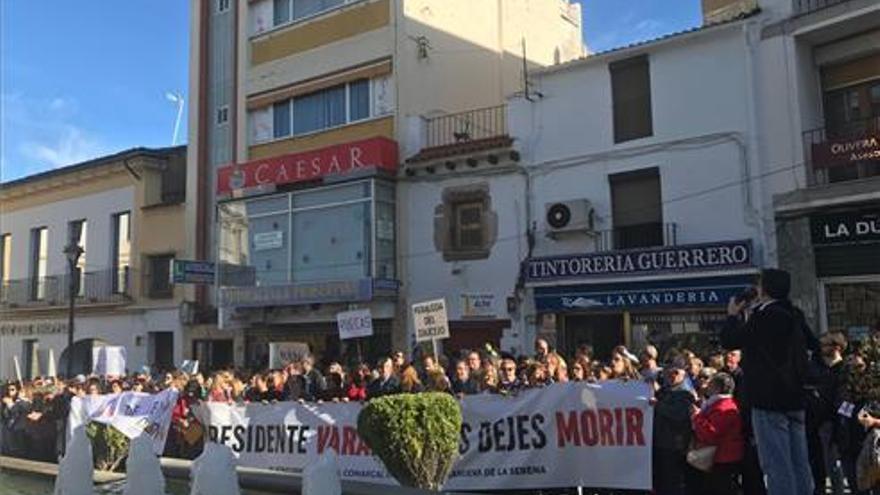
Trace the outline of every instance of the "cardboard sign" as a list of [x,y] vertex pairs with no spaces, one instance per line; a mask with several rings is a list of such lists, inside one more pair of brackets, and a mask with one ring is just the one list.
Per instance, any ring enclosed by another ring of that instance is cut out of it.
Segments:
[[422,342],[450,338],[449,329],[445,299],[440,299],[416,304],[412,306],[416,336],[416,342]]
[[270,350],[270,369],[276,369],[283,368],[289,364],[299,361],[310,354],[308,343],[298,342],[272,342],[269,344]]
[[105,346],[101,347],[93,347],[92,352],[93,374],[99,376],[121,376],[126,374],[126,351],[124,347],[120,346]]
[[339,313],[337,315],[337,320],[340,340],[346,340],[355,338],[368,337],[373,335],[372,317],[369,309],[357,310]]

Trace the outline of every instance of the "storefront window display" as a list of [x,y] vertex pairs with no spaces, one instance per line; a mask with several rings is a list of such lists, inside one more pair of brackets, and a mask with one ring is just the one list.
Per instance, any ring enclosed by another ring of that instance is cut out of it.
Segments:
[[394,190],[392,185],[376,180],[367,180],[251,199],[226,202],[220,205],[220,259],[227,263],[252,266],[256,273],[256,283],[260,286],[334,280],[349,280],[367,278],[394,278]]
[[880,330],[880,281],[875,282],[853,283],[825,283],[825,305],[827,317],[827,329],[831,332],[840,331],[846,333],[851,340],[859,340],[864,338],[873,330]]

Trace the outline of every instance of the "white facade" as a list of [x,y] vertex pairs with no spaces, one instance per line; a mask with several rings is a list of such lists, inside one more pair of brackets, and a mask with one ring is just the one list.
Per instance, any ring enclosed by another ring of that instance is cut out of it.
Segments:
[[[532,291],[517,284],[521,264],[528,258],[596,252],[601,249],[597,236],[575,234],[551,238],[545,218],[546,205],[562,201],[588,200],[595,211],[595,232],[614,230],[609,175],[649,168],[659,168],[663,224],[674,224],[675,238],[669,244],[686,245],[751,239],[754,250],[752,261],[756,267],[776,264],[771,194],[795,188],[797,176],[788,157],[778,156],[778,163],[770,163],[762,156],[759,120],[758,77],[753,42],[758,25],[753,17],[595,56],[533,73],[534,94],[530,101],[520,97],[509,100],[509,133],[522,157],[520,163],[484,176],[463,166],[454,172],[444,171],[441,161],[439,173],[407,179],[400,189],[401,203],[407,205],[406,218],[400,219],[410,248],[404,285],[411,302],[445,296],[452,309],[450,319],[461,318],[457,293],[476,289],[494,294],[499,316],[511,319],[511,330],[505,333],[502,349],[529,352],[542,320],[534,308]],[[434,245],[432,215],[444,188],[483,182],[489,183],[493,208],[498,212],[497,238],[487,259],[461,262],[444,262]],[[644,54],[649,60],[653,135],[618,144],[614,143],[610,63]],[[517,307],[509,314],[504,299],[517,294]],[[663,277],[637,277],[604,279],[641,281]],[[530,252],[529,237],[535,241]],[[778,172],[788,166],[789,173]]]
[[[173,218],[184,208],[177,203],[159,204],[143,207],[146,186],[154,184],[154,169],[142,167],[139,150],[126,155],[141,180],[137,180],[120,163],[107,165],[107,161],[75,165],[70,170],[56,171],[3,184],[0,188],[3,206],[0,210],[0,235],[12,245],[3,251],[9,258],[0,294],[0,380],[16,378],[15,357],[19,362],[24,376],[49,373],[49,356],[54,357],[54,368],[58,374],[65,374],[62,359],[68,344],[68,261],[63,251],[70,241],[70,222],[85,221],[84,252],[77,267],[84,272],[75,310],[74,337],[77,348],[91,341],[98,345],[124,346],[127,352],[127,368],[134,372],[161,359],[179,364],[183,358],[183,327],[180,320],[179,299],[172,296],[153,296],[149,291],[149,259],[150,255],[185,254],[170,248],[184,228]],[[47,233],[45,270],[41,270],[38,284],[45,288],[39,296],[33,292],[35,269],[32,230],[45,227]],[[128,212],[129,248],[120,265],[116,265],[116,215]],[[81,363],[84,350],[77,350],[74,362]]]

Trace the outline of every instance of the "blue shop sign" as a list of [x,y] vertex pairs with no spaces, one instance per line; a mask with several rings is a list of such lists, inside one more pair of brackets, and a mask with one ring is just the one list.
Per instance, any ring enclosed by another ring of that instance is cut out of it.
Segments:
[[640,282],[545,287],[535,288],[535,304],[538,312],[576,312],[638,309],[724,307],[730,299],[754,284],[754,276],[733,276],[679,279]]
[[584,279],[614,276],[623,276],[741,269],[753,267],[753,254],[752,243],[749,239],[736,241],[602,252],[527,259],[525,269],[527,281],[532,282]]

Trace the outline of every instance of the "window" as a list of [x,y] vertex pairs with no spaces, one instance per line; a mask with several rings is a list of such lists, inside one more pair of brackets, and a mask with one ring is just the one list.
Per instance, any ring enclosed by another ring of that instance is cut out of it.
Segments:
[[87,224],[86,220],[78,220],[69,222],[68,227],[68,243],[72,245],[77,245],[82,249],[82,253],[77,261],[77,273],[78,277],[77,284],[78,289],[77,293],[81,298],[85,293],[86,246]]
[[230,4],[231,0],[217,0],[217,9],[218,13],[223,13],[229,10],[230,8]]
[[613,249],[628,249],[664,245],[664,230],[662,220],[661,186],[658,168],[646,169],[609,176],[611,190],[613,231]]
[[222,125],[228,123],[229,113],[229,109],[228,105],[223,105],[217,109],[216,116],[216,121],[217,125]]
[[0,287],[4,288],[7,287],[11,276],[11,247],[12,239],[11,234],[3,234],[0,238]]
[[280,195],[226,203],[220,208],[220,258],[222,262],[253,267],[258,285],[267,286],[300,282],[361,279],[366,277],[393,278],[395,273],[394,187],[380,181],[368,180],[322,187]]
[[613,110],[614,142],[619,143],[653,135],[652,120],[650,78],[649,62],[646,55],[609,64],[611,83]]
[[154,299],[170,298],[173,297],[173,287],[170,280],[170,266],[174,258],[173,254],[148,255],[147,266],[148,270],[146,284],[147,292],[147,296]]
[[273,137],[278,138],[285,137],[291,135],[291,101],[287,100],[279,103],[275,103],[273,107]]
[[113,293],[127,294],[129,286],[130,258],[131,253],[130,232],[131,228],[130,223],[130,212],[124,212],[113,215],[113,264],[112,283]]
[[481,249],[483,245],[483,226],[482,222],[484,205],[482,201],[465,201],[453,204],[454,219],[453,226],[453,248],[460,251]]
[[370,79],[363,79],[336,86],[273,104],[273,138],[282,138],[292,135],[296,136],[331,128],[370,118]]
[[274,25],[277,26],[284,24],[301,20],[332,9],[355,0],[274,0],[273,4],[274,10]]
[[346,123],[346,101],[345,86],[339,86],[293,99],[293,131],[295,135],[303,134],[331,127],[335,127]]
[[48,229],[45,227],[40,227],[31,230],[31,283],[30,288],[32,300],[43,300],[46,296],[46,281],[48,266]]
[[446,189],[443,194],[444,202],[435,211],[435,245],[442,252],[446,261],[477,259],[487,258],[494,242],[497,218],[490,208],[490,197],[487,184]]

